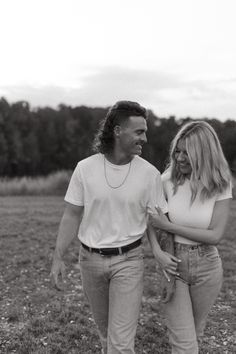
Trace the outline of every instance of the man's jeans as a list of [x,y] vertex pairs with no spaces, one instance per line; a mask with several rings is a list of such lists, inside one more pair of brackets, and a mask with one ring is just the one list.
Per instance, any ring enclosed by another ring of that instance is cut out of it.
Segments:
[[134,354],[134,339],[136,332],[140,308],[143,289],[143,274],[144,266],[142,245],[128,252],[121,255],[109,256],[102,256],[99,254],[90,252],[81,247],[80,252],[80,267],[84,292],[90,305],[98,330],[104,353],[111,354]]
[[223,274],[221,260],[216,247],[211,245],[201,245],[197,248],[182,244],[176,243],[175,250],[175,254],[177,258],[181,259],[181,263],[179,263],[178,268],[179,277],[176,278],[176,291],[171,301],[165,305],[165,310],[170,342],[172,346],[172,354],[198,354],[198,343],[203,335],[207,316],[216,299],[221,287]]

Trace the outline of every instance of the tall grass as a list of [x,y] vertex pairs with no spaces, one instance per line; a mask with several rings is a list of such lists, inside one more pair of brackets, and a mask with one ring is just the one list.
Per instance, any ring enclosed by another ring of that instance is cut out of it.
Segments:
[[[31,177],[11,178],[13,179],[5,178],[0,178],[0,196],[6,196],[42,195],[64,195],[68,186],[72,172],[68,170],[63,170],[51,174],[45,177]],[[234,186],[233,191],[233,199],[236,199],[236,178],[234,178],[233,183]]]
[[20,196],[29,195],[43,195],[41,196],[50,195],[64,195],[66,191],[71,175],[71,171],[67,171],[63,170],[58,172],[53,173],[45,177],[28,177],[14,178],[8,179],[10,178],[4,178],[0,179],[0,196],[13,196],[22,195]]

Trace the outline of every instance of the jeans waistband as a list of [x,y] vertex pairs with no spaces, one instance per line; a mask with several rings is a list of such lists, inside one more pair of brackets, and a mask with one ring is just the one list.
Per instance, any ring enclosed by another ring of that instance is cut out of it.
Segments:
[[129,251],[137,247],[142,243],[141,239],[136,240],[136,241],[124,246],[115,248],[92,248],[86,245],[81,242],[81,244],[83,247],[84,248],[90,252],[98,253],[103,256],[120,255]]
[[195,245],[191,244],[187,244],[176,242],[174,242],[174,246],[175,250],[186,250],[184,251],[192,250],[196,250],[196,249],[200,251],[208,251],[214,248],[214,246],[213,245],[205,244],[197,244]]

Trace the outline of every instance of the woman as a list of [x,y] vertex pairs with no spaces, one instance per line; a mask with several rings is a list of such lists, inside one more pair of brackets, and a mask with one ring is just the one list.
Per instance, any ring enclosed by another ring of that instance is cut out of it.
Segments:
[[[198,343],[203,334],[207,316],[220,290],[222,283],[222,265],[216,246],[223,236],[229,212],[230,200],[232,196],[231,177],[228,165],[224,156],[220,143],[214,130],[209,124],[203,121],[195,121],[187,124],[182,127],[172,142],[170,153],[170,166],[163,176],[163,185],[168,204],[168,211],[169,220],[157,207],[157,214],[150,215],[151,223],[154,227],[174,234],[174,242],[175,256],[181,261],[178,265],[176,271],[176,289],[170,301],[165,304],[165,311],[170,342],[172,346],[172,354],[193,354],[198,353]],[[162,256],[162,265],[165,270],[173,274],[173,270],[168,270],[168,264],[164,267],[163,257],[153,232],[150,236],[154,254]]]

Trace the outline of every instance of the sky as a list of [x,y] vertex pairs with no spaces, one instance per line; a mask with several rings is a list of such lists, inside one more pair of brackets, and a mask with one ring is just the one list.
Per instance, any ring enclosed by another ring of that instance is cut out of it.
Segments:
[[61,103],[73,106],[107,107],[122,99],[136,101],[150,109],[159,117],[168,117],[173,114],[178,118],[190,117],[199,118],[236,119],[236,23],[235,19],[236,7],[236,0],[0,0],[1,19],[0,24],[0,97],[6,98],[10,103],[22,100],[29,102],[32,108],[50,106],[55,108]]

